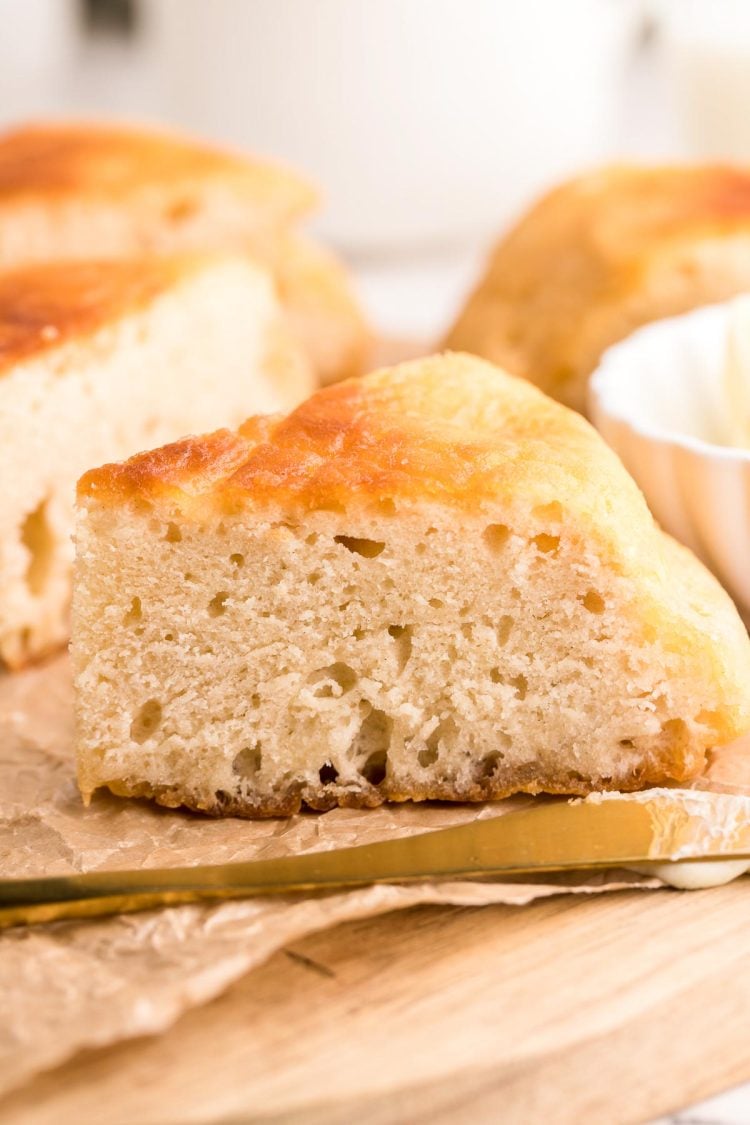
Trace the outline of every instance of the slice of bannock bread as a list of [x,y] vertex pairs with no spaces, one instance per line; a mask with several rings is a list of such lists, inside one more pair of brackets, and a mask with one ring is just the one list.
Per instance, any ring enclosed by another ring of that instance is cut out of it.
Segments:
[[15,668],[67,639],[75,481],[87,467],[212,425],[240,423],[250,410],[287,410],[307,396],[316,382],[303,354],[289,338],[268,276],[242,256],[193,255],[161,259],[35,265],[0,275],[0,593],[0,662]]
[[397,800],[498,798],[517,791],[579,794],[688,780],[701,771],[707,750],[750,728],[750,641],[728,596],[695,558],[658,530],[636,485],[588,423],[527,384],[472,356],[448,354],[414,362],[320,391],[286,418],[253,418],[235,433],[225,430],[88,472],[79,483],[73,645],[77,706],[78,777],[86,801],[98,787],[204,811],[259,816]]
[[723,165],[645,166],[616,165],[590,172],[562,184],[539,201],[494,248],[485,273],[448,336],[446,346],[476,353],[530,380],[567,405],[586,411],[588,378],[606,349],[642,325],[750,290],[750,167]]
[[160,254],[206,249],[244,251],[271,270],[291,323],[323,383],[361,373],[370,347],[370,335],[345,270],[334,257],[301,237],[295,228],[316,203],[316,193],[304,179],[286,168],[241,154],[218,149],[175,133],[115,124],[57,121],[32,124],[0,134],[0,266],[14,266],[42,260]]

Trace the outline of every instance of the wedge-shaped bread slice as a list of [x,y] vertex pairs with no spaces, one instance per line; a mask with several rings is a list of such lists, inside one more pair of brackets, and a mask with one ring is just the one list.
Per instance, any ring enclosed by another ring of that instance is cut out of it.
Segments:
[[235,433],[224,430],[86,473],[79,485],[74,633],[79,784],[86,799],[99,787],[217,813],[266,815],[339,805],[372,806],[386,799],[485,799],[520,791],[577,793],[686,780],[701,771],[707,750],[750,727],[750,642],[730,599],[696,559],[657,530],[637,487],[588,423],[526,384],[473,357],[450,354],[414,362],[321,391],[285,419],[253,419]]
[[216,424],[238,424],[250,410],[286,410],[306,397],[315,381],[306,359],[288,335],[269,277],[245,257],[193,255],[159,259],[37,265],[0,275],[0,608],[0,661],[14,667],[66,639],[73,548],[71,541],[76,480],[87,467]]
[[545,196],[495,247],[486,272],[446,340],[449,347],[469,350],[533,381],[548,393],[581,411],[586,409],[587,379],[604,350],[643,324],[750,290],[750,168],[716,165],[694,166],[612,166],[571,180]]
[[293,326],[324,383],[361,372],[369,348],[369,334],[345,270],[332,256],[301,239],[293,227],[315,205],[315,192],[300,176],[274,164],[214,148],[175,134],[111,124],[47,122],[16,129],[0,136],[0,265],[18,265],[41,260],[173,253],[196,249],[243,250],[271,269]]

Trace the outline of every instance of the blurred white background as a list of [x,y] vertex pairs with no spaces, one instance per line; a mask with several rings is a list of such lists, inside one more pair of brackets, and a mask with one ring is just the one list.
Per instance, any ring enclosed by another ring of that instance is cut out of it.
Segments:
[[313,225],[353,263],[375,322],[389,332],[429,336],[444,329],[490,243],[519,210],[551,182],[583,166],[618,157],[750,157],[746,107],[750,102],[750,3],[746,0],[0,0],[0,123],[42,115],[114,116],[167,122],[288,161],[305,170],[322,187],[327,206]]

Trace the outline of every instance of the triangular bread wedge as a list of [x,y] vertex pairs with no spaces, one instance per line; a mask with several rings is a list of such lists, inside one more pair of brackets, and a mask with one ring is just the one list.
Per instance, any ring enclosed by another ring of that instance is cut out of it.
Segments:
[[71,541],[76,480],[87,467],[106,459],[125,457],[148,446],[220,424],[238,425],[252,410],[290,409],[310,393],[316,382],[302,350],[291,340],[268,274],[241,255],[190,254],[163,258],[39,264],[0,274],[0,566],[0,665],[18,666],[67,640],[73,550]]
[[588,423],[532,387],[473,357],[447,353],[322,390],[286,418],[254,418],[239,430],[189,440],[87,473],[79,484],[74,637],[79,782],[86,800],[99,787],[217,813],[256,816],[405,799],[481,800],[520,791],[584,794],[601,789],[632,789],[691,778],[701,770],[707,750],[750,728],[750,642],[729,597],[696,559],[657,529],[635,484]]

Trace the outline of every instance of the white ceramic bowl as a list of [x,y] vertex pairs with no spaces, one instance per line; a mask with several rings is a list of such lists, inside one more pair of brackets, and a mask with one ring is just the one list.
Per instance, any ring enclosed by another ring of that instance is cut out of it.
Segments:
[[605,353],[589,385],[590,416],[606,441],[613,447],[641,488],[655,516],[663,528],[692,549],[711,568],[736,601],[747,622],[750,618],[750,450],[729,447],[730,406],[724,385],[724,367],[730,312],[729,304],[708,307],[644,327]]

